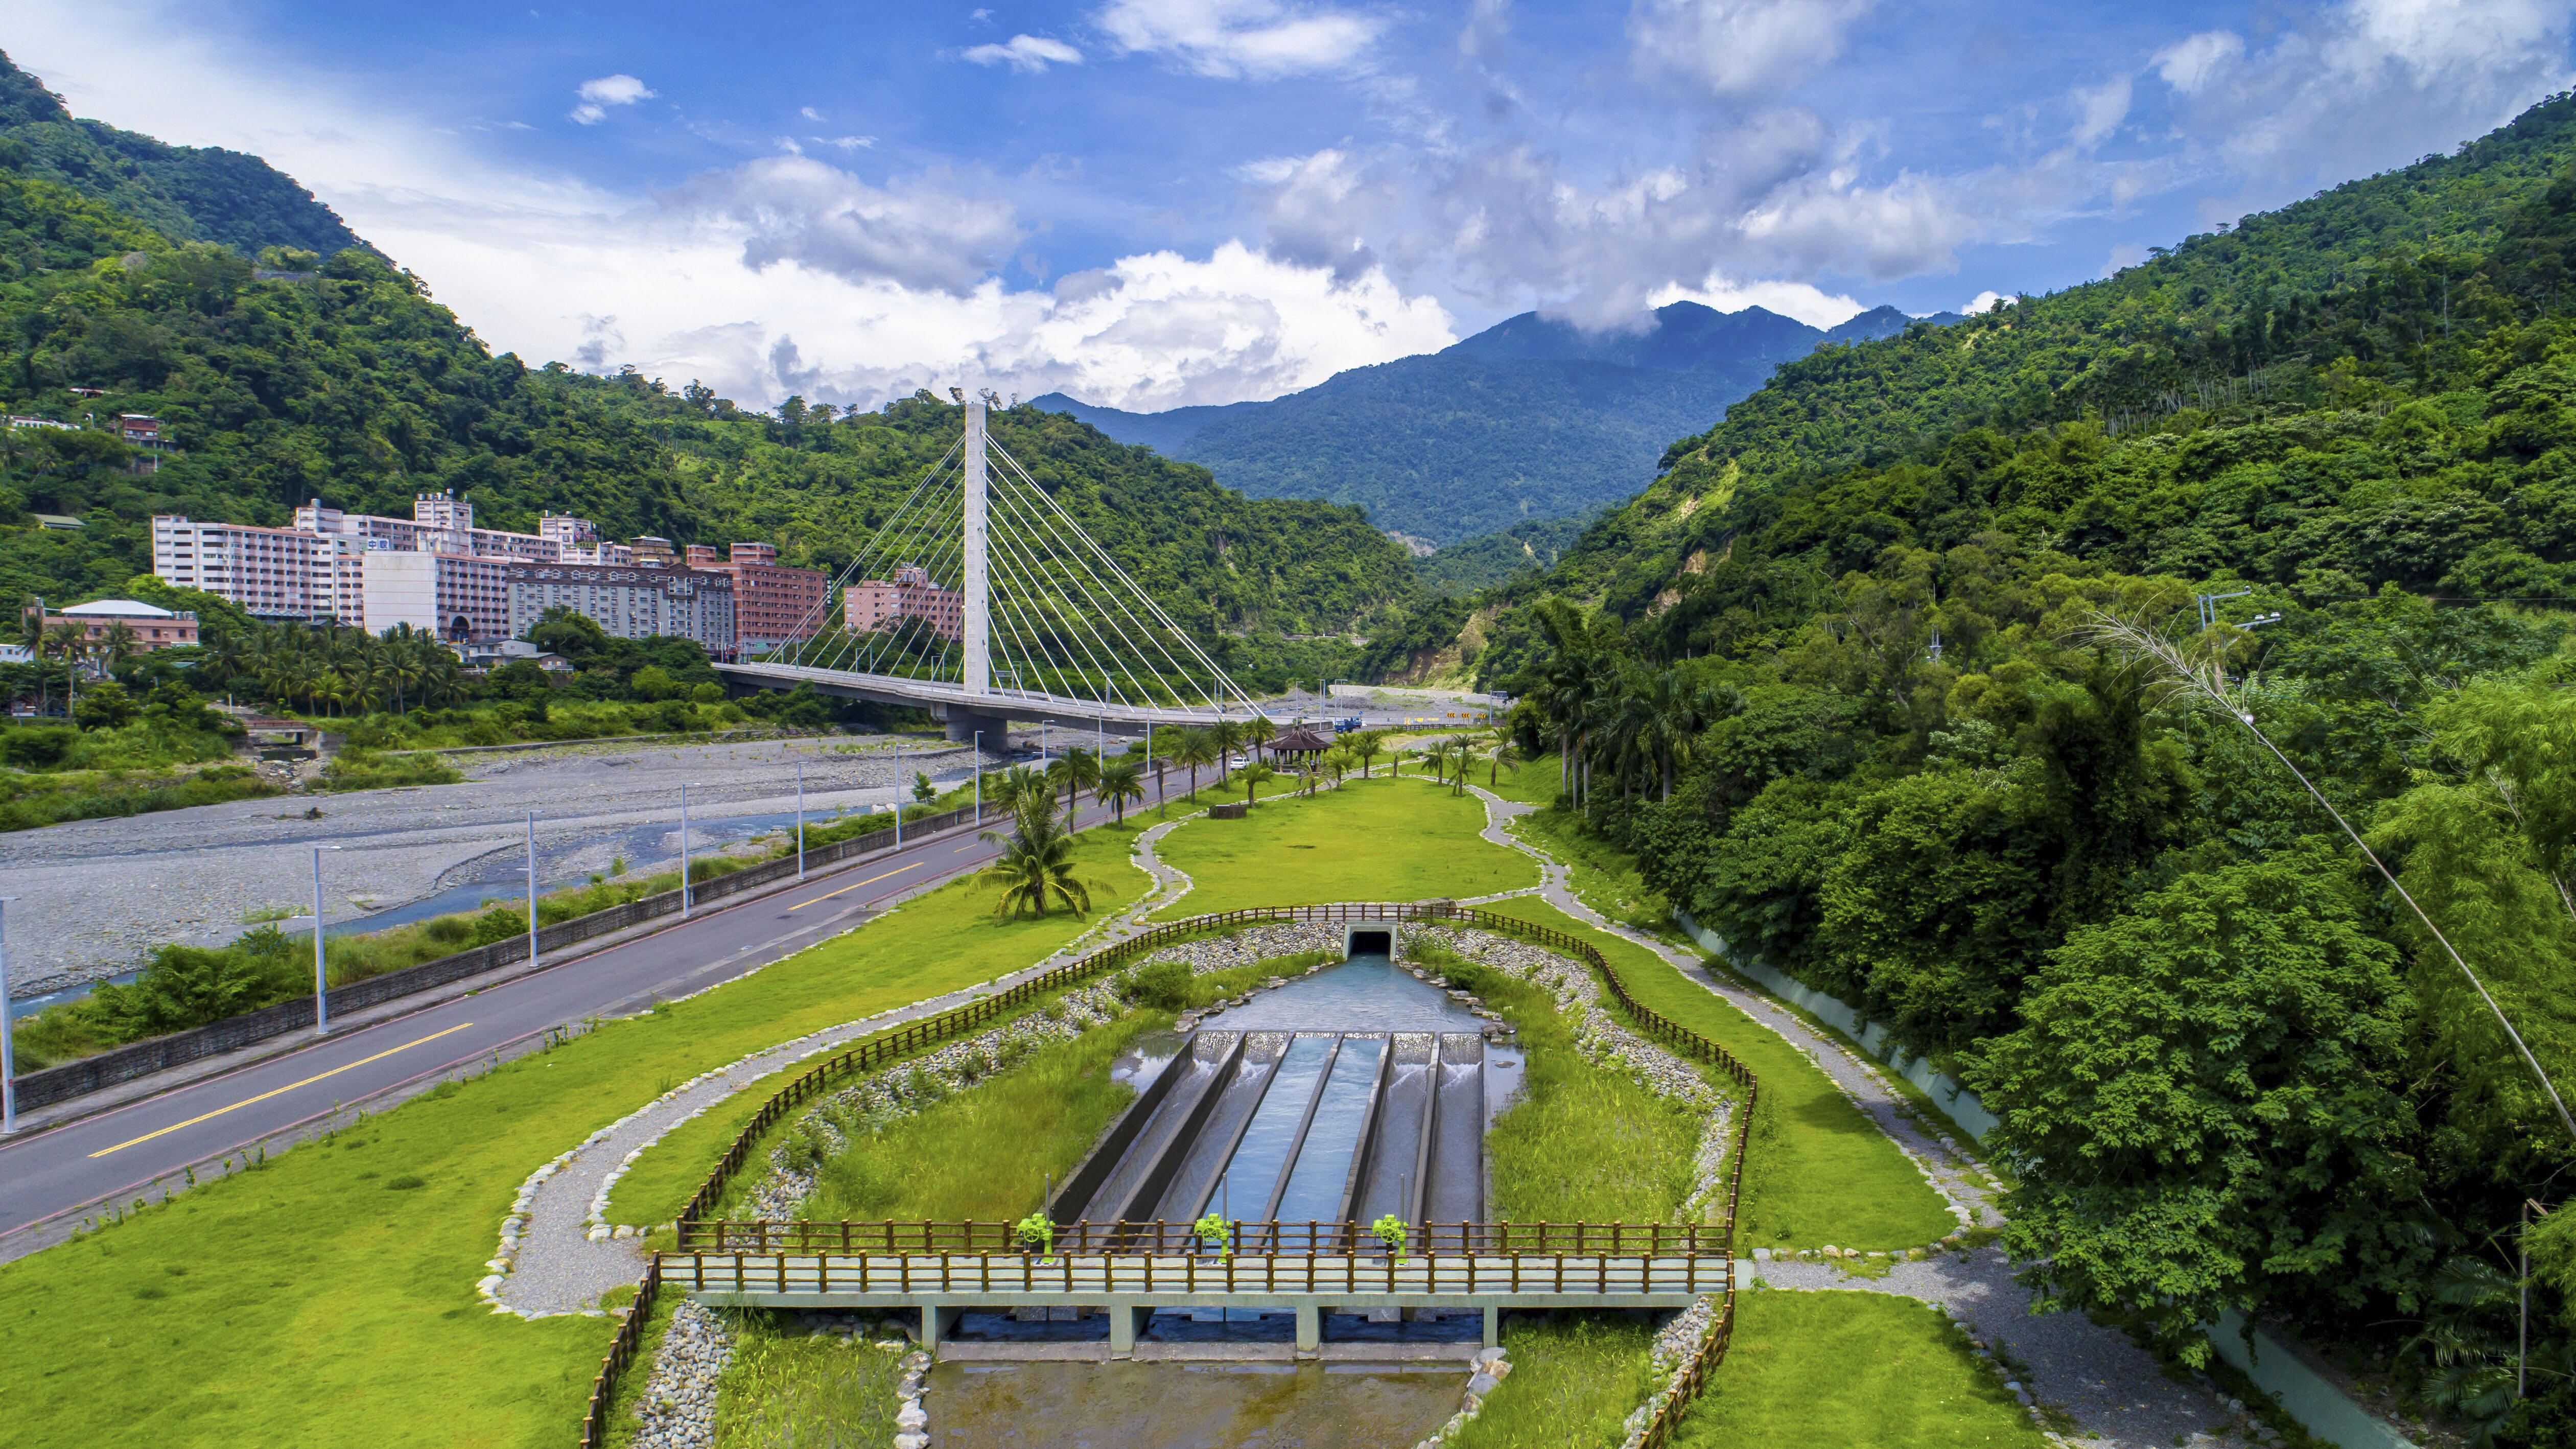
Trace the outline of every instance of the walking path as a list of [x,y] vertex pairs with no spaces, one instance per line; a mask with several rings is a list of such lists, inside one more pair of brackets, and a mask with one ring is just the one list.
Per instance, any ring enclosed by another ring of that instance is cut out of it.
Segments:
[[[1898,1262],[1881,1278],[1856,1276],[1835,1263],[1764,1260],[1738,1265],[1758,1287],[1806,1291],[1847,1290],[1896,1294],[1942,1305],[2003,1361],[2027,1367],[2023,1385],[2043,1408],[2063,1411],[2090,1445],[2103,1449],[2162,1449],[2166,1446],[2211,1444],[2232,1418],[2227,1408],[2202,1389],[2167,1379],[2155,1359],[2122,1334],[2074,1313],[2030,1314],[2031,1293],[2013,1280],[2011,1264],[1999,1248],[1987,1247],[1921,1262]],[[1964,1220],[1999,1225],[2002,1216],[1984,1180],[1949,1138],[1936,1138],[1903,1113],[1908,1105],[1877,1064],[1859,1056],[1766,996],[1717,978],[1699,957],[1600,914],[1572,892],[1568,867],[1508,828],[1509,820],[1537,809],[1468,785],[1488,806],[1483,838],[1533,856],[1543,868],[1542,898],[1578,919],[1650,951],[1689,980],[1731,1004],[1809,1057],[1928,1177]]]
[[638,1241],[653,1228],[608,1223],[608,1203],[616,1183],[641,1155],[673,1130],[798,1063],[905,1023],[940,1013],[1075,960],[1089,949],[1135,934],[1144,915],[1162,908],[1192,884],[1187,876],[1155,859],[1151,844],[1182,820],[1156,826],[1139,838],[1134,859],[1155,881],[1139,900],[1102,920],[1047,958],[994,980],[829,1028],[739,1059],[684,1083],[536,1169],[523,1183],[501,1231],[499,1248],[477,1290],[496,1310],[531,1319],[568,1314],[602,1316],[601,1295],[640,1281],[644,1258]]

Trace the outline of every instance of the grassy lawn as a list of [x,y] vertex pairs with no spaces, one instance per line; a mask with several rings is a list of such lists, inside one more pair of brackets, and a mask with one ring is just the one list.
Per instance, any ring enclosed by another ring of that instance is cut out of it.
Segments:
[[[1503,771],[1499,782],[1486,786],[1488,790],[1506,800],[1530,804],[1545,809],[1553,805],[1562,790],[1559,756],[1553,752],[1521,763],[1516,771]],[[1471,773],[1470,783],[1485,785],[1489,768],[1481,767]]]
[[1486,1401],[1483,1412],[1447,1443],[1459,1449],[1606,1449],[1620,1443],[1622,1421],[1644,1400],[1651,1386],[1648,1360],[1655,1329],[1623,1313],[1560,1313],[1505,1324],[1504,1339],[1514,1371]]
[[1418,954],[1513,1021],[1526,1056],[1524,1095],[1496,1119],[1487,1139],[1495,1219],[1518,1222],[1670,1222],[1689,1195],[1699,1122],[1689,1110],[1636,1084],[1630,1077],[1596,1069],[1578,1053],[1569,1028],[1544,992],[1496,972],[1424,949]]
[[737,1316],[734,1354],[719,1378],[715,1438],[728,1449],[806,1449],[810,1446],[890,1445],[895,1435],[902,1353],[877,1349],[869,1338],[818,1338],[795,1330],[789,1315],[750,1310]]
[[1160,840],[1157,855],[1193,878],[1197,886],[1160,915],[1165,919],[1251,906],[1351,901],[1408,901],[1442,897],[1475,897],[1537,884],[1539,870],[1525,855],[1477,838],[1485,823],[1483,803],[1413,782],[1352,779],[1339,790],[1267,798],[1243,821],[1196,819]]
[[1953,1231],[1957,1221],[1907,1158],[1803,1053],[1641,947],[1589,927],[1536,897],[1501,902],[1490,909],[1580,935],[1613,961],[1640,1002],[1725,1047],[1755,1071],[1763,1082],[1763,1101],[1746,1164],[1738,1247],[1811,1247],[1829,1244],[1874,1249],[1920,1246]]
[[[973,983],[1037,960],[1081,929],[1067,917],[994,924],[989,895],[951,886],[750,978],[620,1023],[375,1117],[328,1143],[291,1151],[87,1238],[0,1267],[0,1419],[12,1444],[87,1444],[108,1424],[117,1440],[165,1445],[564,1445],[572,1435],[610,1330],[605,1319],[523,1320],[494,1314],[473,1295],[515,1188],[531,1169],[678,1081],[784,1039]],[[1112,881],[1102,908],[1140,895],[1146,878],[1123,863],[1133,833],[1098,828],[1081,836],[1085,875]]]
[[2035,1449],[2048,1441],[1997,1378],[1974,1357],[1964,1333],[1935,1310],[1915,1300],[1871,1293],[1758,1291],[1739,1294],[1737,1325],[1727,1359],[1682,1422],[1676,1443],[1696,1449],[1765,1444],[1829,1444],[1857,1449]]
[[1516,818],[1511,826],[1531,843],[1569,866],[1568,882],[1576,897],[1605,917],[1650,933],[1671,930],[1671,910],[1663,896],[1647,887],[1633,857],[1593,834],[1573,812],[1551,808]]

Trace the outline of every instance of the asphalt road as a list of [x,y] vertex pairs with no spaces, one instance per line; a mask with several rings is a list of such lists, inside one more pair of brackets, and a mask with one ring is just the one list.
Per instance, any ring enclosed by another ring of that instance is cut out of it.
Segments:
[[[494,1048],[555,1026],[700,990],[784,957],[852,925],[886,900],[986,862],[998,851],[968,828],[828,873],[776,894],[707,910],[686,923],[405,1016],[329,1037],[283,1055],[0,1145],[0,1233],[8,1233],[94,1201],[133,1195],[160,1176],[246,1146],[347,1102],[486,1055]],[[1079,821],[1087,826],[1108,815],[1093,807]]]

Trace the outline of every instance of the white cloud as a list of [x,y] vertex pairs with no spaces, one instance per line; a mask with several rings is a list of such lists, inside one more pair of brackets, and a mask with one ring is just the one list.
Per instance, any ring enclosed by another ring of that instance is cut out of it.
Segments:
[[820,137],[809,138],[820,144],[830,145],[845,151],[873,148],[877,142],[874,136],[850,135],[830,138]]
[[2071,135],[2072,143],[2080,147],[2090,147],[2108,137],[2127,116],[2132,101],[2133,83],[2131,76],[2121,75],[2096,88],[2075,90],[2072,97],[2079,112],[2078,122]]
[[1081,52],[1072,45],[1050,38],[1018,34],[1005,44],[984,44],[961,52],[961,58],[980,65],[1006,64],[1015,72],[1032,74],[1043,72],[1051,64],[1078,65],[1084,60]]
[[2113,246],[2098,275],[2107,277],[2127,268],[2144,263],[2150,254],[2144,244],[2121,244]]
[[1964,315],[1977,315],[1990,310],[1997,302],[2011,300],[2004,294],[1989,289],[1980,292],[1960,309]]
[[2155,54],[2151,59],[2166,84],[2185,96],[2196,94],[2222,70],[2242,58],[2245,48],[2243,39],[2235,33],[2221,30],[2196,34]]
[[494,350],[608,370],[629,363],[676,386],[695,377],[747,404],[766,405],[794,390],[819,401],[870,406],[919,386],[978,383],[1031,396],[1058,387],[1107,405],[1149,409],[1278,395],[1345,370],[1445,346],[1456,337],[1449,314],[1434,299],[1405,292],[1381,272],[1345,279],[1229,242],[1197,258],[1166,251],[1131,256],[1043,291],[1008,289],[988,270],[1018,234],[1011,207],[974,180],[933,172],[874,184],[812,158],[770,156],[643,198],[490,161],[463,137],[389,109],[383,96],[323,74],[298,73],[229,35],[191,26],[192,11],[135,6],[134,43],[107,60],[96,50],[93,5],[54,0],[12,17],[11,56],[71,97],[76,110],[179,143],[227,146],[265,156],[339,210],[359,232],[418,273]]
[[1341,70],[1358,66],[1388,23],[1377,15],[1319,5],[1295,6],[1276,0],[1112,0],[1092,17],[1122,53],[1156,54],[1198,74],[1221,78],[1267,79],[1301,73]]
[[1777,281],[1732,282],[1720,273],[1712,273],[1695,286],[1669,285],[1647,295],[1647,306],[1659,308],[1676,301],[1694,301],[1724,312],[1739,311],[1748,306],[1756,306],[1826,330],[1866,310],[1860,302],[1846,295],[1828,293],[1808,283]]
[[801,108],[800,113],[804,118],[819,123],[826,119],[823,114],[813,107],[808,106]]
[[583,125],[595,124],[605,117],[607,106],[631,105],[657,94],[636,77],[619,73],[586,81],[576,89],[582,102],[570,114],[571,118]]
[[2313,15],[2303,28],[2281,32],[2259,53],[2222,32],[2196,36],[2159,56],[2159,71],[2187,107],[2190,158],[2238,182],[2240,192],[2203,203],[2203,215],[2213,221],[2279,203],[2315,186],[2398,166],[2501,125],[2537,98],[2570,85],[2568,11],[2555,0],[2348,0]]
[[1843,52],[1848,27],[1874,7],[1874,0],[1635,0],[1627,24],[1634,64],[1644,74],[1672,79],[1726,101],[1753,100],[1785,93]]

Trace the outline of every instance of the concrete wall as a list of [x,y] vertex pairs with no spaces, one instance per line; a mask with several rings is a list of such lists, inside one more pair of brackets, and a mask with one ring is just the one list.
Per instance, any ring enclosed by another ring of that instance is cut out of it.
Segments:
[[1697,924],[1686,911],[1675,910],[1675,918],[1697,943],[1774,995],[1797,1006],[1849,1036],[1924,1092],[1963,1130],[1980,1141],[1998,1122],[1962,1084],[1935,1070],[1928,1059],[1909,1053],[1883,1026],[1867,1020],[1856,1007],[1803,984],[1770,967],[1734,957],[1721,938]]

